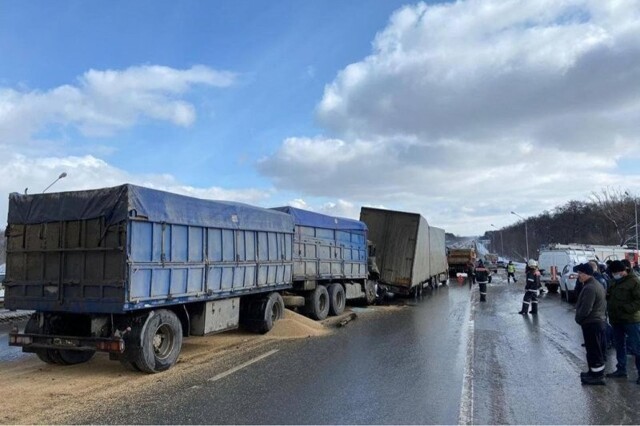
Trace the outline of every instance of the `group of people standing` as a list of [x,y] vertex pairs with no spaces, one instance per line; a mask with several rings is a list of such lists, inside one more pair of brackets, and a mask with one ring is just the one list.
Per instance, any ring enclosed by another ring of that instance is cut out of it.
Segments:
[[[605,385],[605,377],[614,378],[627,378],[627,353],[633,355],[639,376],[635,382],[640,385],[640,280],[628,261],[615,260],[609,263],[603,274],[590,263],[579,264],[572,269],[578,274],[578,280],[582,285],[576,304],[575,320],[582,328],[587,356],[589,371],[581,373],[581,382],[586,385]],[[605,358],[607,343],[607,329],[610,325],[613,331],[613,342],[615,346],[617,363],[615,371],[605,374]]]
[[[599,264],[593,261],[576,265],[572,271],[577,274],[576,291],[578,295],[576,304],[575,321],[581,326],[589,371],[581,373],[581,382],[585,385],[605,385],[605,378],[627,378],[627,354],[634,355],[638,377],[635,382],[640,385],[640,276],[637,267],[633,268],[628,260],[607,261],[607,267],[603,270]],[[542,288],[537,262],[531,258],[527,263],[525,271],[526,276],[525,291],[520,314],[538,315],[538,295]],[[490,271],[479,261],[473,272],[475,280],[478,284],[481,302],[486,302],[487,284],[490,280]],[[612,339],[615,347],[617,363],[615,372],[605,373],[606,348]],[[512,278],[516,283],[515,266],[510,261],[507,266],[508,282]]]

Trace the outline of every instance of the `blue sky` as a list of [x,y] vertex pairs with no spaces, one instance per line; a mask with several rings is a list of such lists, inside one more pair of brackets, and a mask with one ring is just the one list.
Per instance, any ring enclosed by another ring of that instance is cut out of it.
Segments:
[[0,1],[0,165],[6,173],[0,184],[0,216],[5,217],[8,192],[40,192],[63,170],[69,174],[51,190],[78,190],[130,182],[200,197],[235,200],[268,207],[285,204],[355,218],[363,205],[420,212],[433,224],[459,234],[477,234],[515,221],[511,210],[528,217],[573,199],[585,199],[606,186],[640,192],[638,168],[640,145],[640,4],[631,0],[603,2],[584,0],[522,2],[513,0],[484,0],[435,3],[388,1],[58,1]]

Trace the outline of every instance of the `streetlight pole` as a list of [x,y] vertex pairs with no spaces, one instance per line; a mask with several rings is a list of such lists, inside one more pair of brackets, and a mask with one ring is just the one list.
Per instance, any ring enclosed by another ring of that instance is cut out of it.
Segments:
[[637,202],[637,198],[635,197],[634,196],[635,215],[635,234],[636,244],[636,250],[639,250],[640,248],[638,246],[638,219]]
[[524,221],[525,229],[525,236],[526,246],[527,262],[529,259],[529,255],[528,236],[527,223],[526,219],[513,211],[511,211],[511,214],[515,215],[520,218]]
[[[53,186],[57,181],[66,177],[67,175],[67,173],[66,172],[62,172],[53,182],[42,191],[42,193],[46,192],[49,188]],[[26,194],[26,189],[25,192]]]
[[[502,230],[499,230],[500,234],[501,244],[501,253],[503,257],[504,255],[504,248],[503,241]],[[491,224],[491,226],[497,229],[499,229],[493,224]]]

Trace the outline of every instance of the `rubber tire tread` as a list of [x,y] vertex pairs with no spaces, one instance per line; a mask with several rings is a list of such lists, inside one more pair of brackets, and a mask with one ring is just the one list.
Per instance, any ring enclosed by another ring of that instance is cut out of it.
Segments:
[[[284,317],[284,313],[285,307],[283,299],[279,293],[273,292],[266,299],[264,305],[264,310],[261,314],[262,320],[260,324],[255,330],[259,333],[264,334],[270,331],[273,327],[276,321]],[[278,309],[279,313],[275,319],[273,318],[272,313],[273,309]]]
[[[36,349],[35,353],[40,360],[48,364],[60,364],[60,363],[57,357],[53,357],[53,352],[57,352],[56,350],[46,349]],[[24,332],[28,334],[31,333],[40,334],[41,332],[38,326],[37,321],[37,314],[32,314],[27,322],[25,326]]]
[[[316,320],[323,320],[327,318],[329,311],[330,305],[330,301],[328,292],[325,286],[319,284],[305,299],[306,302],[305,309],[309,317]],[[321,310],[321,302],[320,304],[322,297],[326,300],[325,308]]]
[[126,358],[120,358],[119,361],[122,366],[126,369],[133,372],[141,372],[141,369],[132,361]]
[[340,315],[344,312],[346,305],[346,296],[344,288],[341,284],[334,283],[328,287],[328,291],[330,304],[329,315],[336,316]]
[[58,350],[59,357],[63,361],[64,365],[72,365],[84,363],[89,361],[94,355],[96,351],[85,351],[63,350]]
[[[167,370],[176,363],[181,350],[182,340],[182,326],[177,316],[171,311],[163,309],[154,312],[147,319],[144,326],[140,328],[140,337],[141,347],[134,347],[132,360],[141,371],[151,374]],[[159,358],[155,355],[153,347],[153,338],[157,329],[166,323],[173,332],[174,345],[169,355],[164,359]]]
[[367,305],[371,305],[375,304],[376,300],[375,282],[368,279],[365,283],[365,301]]

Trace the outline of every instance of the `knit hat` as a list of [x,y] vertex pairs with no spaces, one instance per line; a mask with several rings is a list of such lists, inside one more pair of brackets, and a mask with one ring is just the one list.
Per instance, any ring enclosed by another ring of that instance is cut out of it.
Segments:
[[594,272],[592,267],[590,264],[586,263],[582,263],[573,267],[573,272],[581,272],[588,275],[593,276]]
[[626,268],[623,262],[619,260],[613,260],[609,266],[609,271],[612,273],[622,272],[626,270]]

